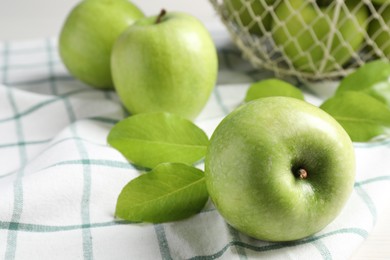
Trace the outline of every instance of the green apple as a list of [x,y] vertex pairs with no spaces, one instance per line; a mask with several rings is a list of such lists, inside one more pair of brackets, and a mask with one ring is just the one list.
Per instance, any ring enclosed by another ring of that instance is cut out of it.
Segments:
[[[379,18],[373,19],[370,23],[368,29],[368,33],[370,37],[374,42],[379,50],[381,50],[386,57],[390,58],[390,5],[383,8],[378,8],[377,10],[379,14]],[[387,31],[386,29],[387,26]]]
[[370,1],[376,4],[381,4],[390,3],[390,1],[388,0],[372,0]]
[[217,54],[215,46],[208,31],[198,19],[187,14],[174,12],[170,13],[162,11],[160,15],[141,19],[128,28],[118,39],[114,46],[111,59],[112,74],[116,90],[121,101],[131,114],[150,112],[169,112],[192,120],[200,113],[207,101],[216,83],[218,64]]
[[76,78],[96,88],[113,88],[110,65],[110,57],[113,44],[119,35],[130,25],[137,19],[144,17],[143,13],[133,4],[126,0],[84,0],[79,3],[69,14],[62,27],[59,39],[59,50],[61,58],[69,72]]
[[269,31],[271,26],[271,12],[267,10],[267,7],[273,5],[275,1],[273,0],[224,0],[224,5],[229,16],[238,26],[242,26],[247,28],[250,33],[258,35],[263,35],[264,31]]
[[365,6],[358,0],[334,1],[316,1],[294,0],[285,0],[275,9],[275,17],[272,22],[273,38],[277,46],[279,46],[284,54],[291,62],[294,67],[300,71],[315,72],[325,72],[341,68],[362,45],[366,32],[368,12]]
[[228,223],[242,232],[257,239],[272,241],[288,241],[300,239],[316,233],[330,223],[341,211],[353,190],[355,171],[355,161],[353,145],[347,133],[331,116],[319,108],[306,102],[291,97],[267,97],[250,102],[240,107],[223,119],[212,135],[205,160],[205,180],[211,198],[216,208]]

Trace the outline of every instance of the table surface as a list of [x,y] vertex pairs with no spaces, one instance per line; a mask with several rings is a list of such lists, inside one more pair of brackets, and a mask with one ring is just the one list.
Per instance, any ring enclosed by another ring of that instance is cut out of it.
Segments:
[[[62,24],[67,14],[78,1],[74,0],[58,0],[54,1],[50,0],[18,1],[4,0],[0,2],[0,41],[9,40],[25,40],[49,37],[56,37],[59,33]],[[199,18],[209,29],[223,26],[208,0],[189,1],[191,0],[166,0],[152,1],[132,0],[137,5],[144,11],[146,15],[152,15],[156,14],[163,8],[174,11],[183,11],[191,14]],[[390,220],[390,203],[389,207],[379,215],[377,224],[367,239],[352,257],[353,260],[380,259],[390,259]]]

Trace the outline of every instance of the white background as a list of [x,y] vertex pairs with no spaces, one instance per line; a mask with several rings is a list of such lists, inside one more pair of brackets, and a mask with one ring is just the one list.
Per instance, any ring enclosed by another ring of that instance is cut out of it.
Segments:
[[[67,14],[74,5],[80,1],[73,0],[0,0],[0,40],[14,40],[49,37],[58,35],[62,24]],[[153,15],[158,14],[163,7],[169,11],[184,11],[200,18],[207,24],[219,22],[219,21],[210,3],[206,0],[134,0],[133,2],[148,15]]]
[[[74,0],[0,0],[0,41],[5,40],[17,40],[32,39],[50,37],[56,37],[59,33],[62,24],[67,14],[78,1]],[[191,14],[201,19],[209,29],[221,28],[222,26],[216,14],[208,0],[133,0],[133,2],[141,8],[146,15],[155,15],[163,8],[173,11],[183,11]],[[361,246],[352,259],[357,260],[390,259],[390,201],[387,211],[380,215],[376,227],[364,244]]]

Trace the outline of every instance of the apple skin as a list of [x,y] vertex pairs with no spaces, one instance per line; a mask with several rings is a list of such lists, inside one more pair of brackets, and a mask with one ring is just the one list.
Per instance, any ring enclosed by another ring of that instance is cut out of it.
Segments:
[[[390,58],[390,32],[385,30],[381,24],[378,19],[373,19],[370,23],[368,29],[368,33],[370,37],[374,42],[377,46],[383,53],[386,57]],[[383,10],[381,8],[380,16],[384,21],[387,26],[390,27],[390,5],[385,7]]]
[[[355,171],[355,157],[352,143],[347,133],[332,117],[319,108],[300,100],[288,97],[268,97],[252,101],[240,107],[224,118],[212,135],[205,160],[205,180],[211,198],[216,208],[228,223],[243,233],[258,239],[272,241],[288,241],[300,239],[316,233],[330,223],[340,212],[353,190]],[[305,169],[308,177],[300,179],[297,173],[300,168]]]
[[174,12],[163,14],[159,23],[156,23],[157,16],[141,19],[127,29],[118,39],[114,46],[111,59],[111,65],[114,83],[119,98],[130,113],[134,114],[152,112],[169,112],[191,120],[199,114],[205,105],[216,83],[218,64],[216,48],[210,35],[201,22],[194,17],[187,14]]
[[[366,31],[367,24],[368,12],[364,5],[359,9],[355,8],[361,0],[348,0],[340,4],[346,5],[349,11],[353,10],[354,14],[348,19],[345,18],[350,14],[344,10],[346,8],[341,8],[339,17],[337,21],[337,29],[332,33],[330,20],[333,22],[336,11],[335,4],[327,6],[320,6],[320,12],[314,7],[317,4],[304,0],[285,0],[276,8],[275,13],[277,19],[273,19],[272,23],[273,33],[273,38],[277,46],[282,47],[282,51],[289,59],[294,67],[300,71],[315,72],[326,72],[341,68],[352,56],[351,51],[356,52],[362,45]],[[329,37],[333,38],[327,49]],[[324,50],[329,49],[329,54]],[[320,41],[324,46],[319,45]]]
[[61,58],[69,72],[76,78],[93,87],[105,89],[113,88],[110,65],[110,59],[112,46],[119,35],[130,25],[137,19],[144,17],[142,11],[132,3],[126,0],[84,0],[72,9],[67,18],[61,30],[59,40],[59,50]]
[[385,4],[386,2],[389,3],[389,0],[372,0],[371,2],[375,3],[376,4]]
[[[271,16],[270,12],[266,11],[266,9],[262,3],[258,0],[254,1],[247,0],[250,9],[252,10],[253,14],[249,11],[247,7],[242,4],[244,3],[240,0],[223,0],[224,4],[228,13],[238,26],[249,27],[248,31],[250,33],[262,36],[263,32],[261,28],[254,19],[253,15],[255,15],[262,18],[260,20],[263,25],[265,30],[269,31],[271,27]],[[270,6],[274,4],[275,0],[265,0],[266,4]],[[238,16],[234,15],[238,12]]]

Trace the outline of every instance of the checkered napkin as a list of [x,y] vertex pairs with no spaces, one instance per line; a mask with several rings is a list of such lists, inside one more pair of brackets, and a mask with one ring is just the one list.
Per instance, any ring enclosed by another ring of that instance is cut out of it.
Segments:
[[[249,258],[284,259],[344,259],[349,257],[368,235],[381,211],[390,202],[390,141],[365,144],[355,144],[357,159],[357,176],[354,191],[348,203],[337,219],[320,232],[306,239],[287,243],[270,243],[250,238],[227,225],[210,202],[202,212],[186,220],[163,224],[133,224],[114,218],[115,203],[120,191],[129,181],[139,175],[139,171],[131,166],[117,151],[107,146],[106,137],[109,131],[117,121],[127,116],[114,92],[95,90],[72,78],[66,71],[58,56],[56,39],[41,39],[33,41],[0,43],[0,258],[9,259],[213,259],[245,259]],[[203,112],[195,122],[210,135],[223,117],[242,102],[249,83],[270,76],[269,73],[257,71],[240,58],[239,52],[229,44],[219,40],[217,44],[219,51],[220,72],[217,86]],[[320,100],[307,94],[308,101],[319,104]]]

